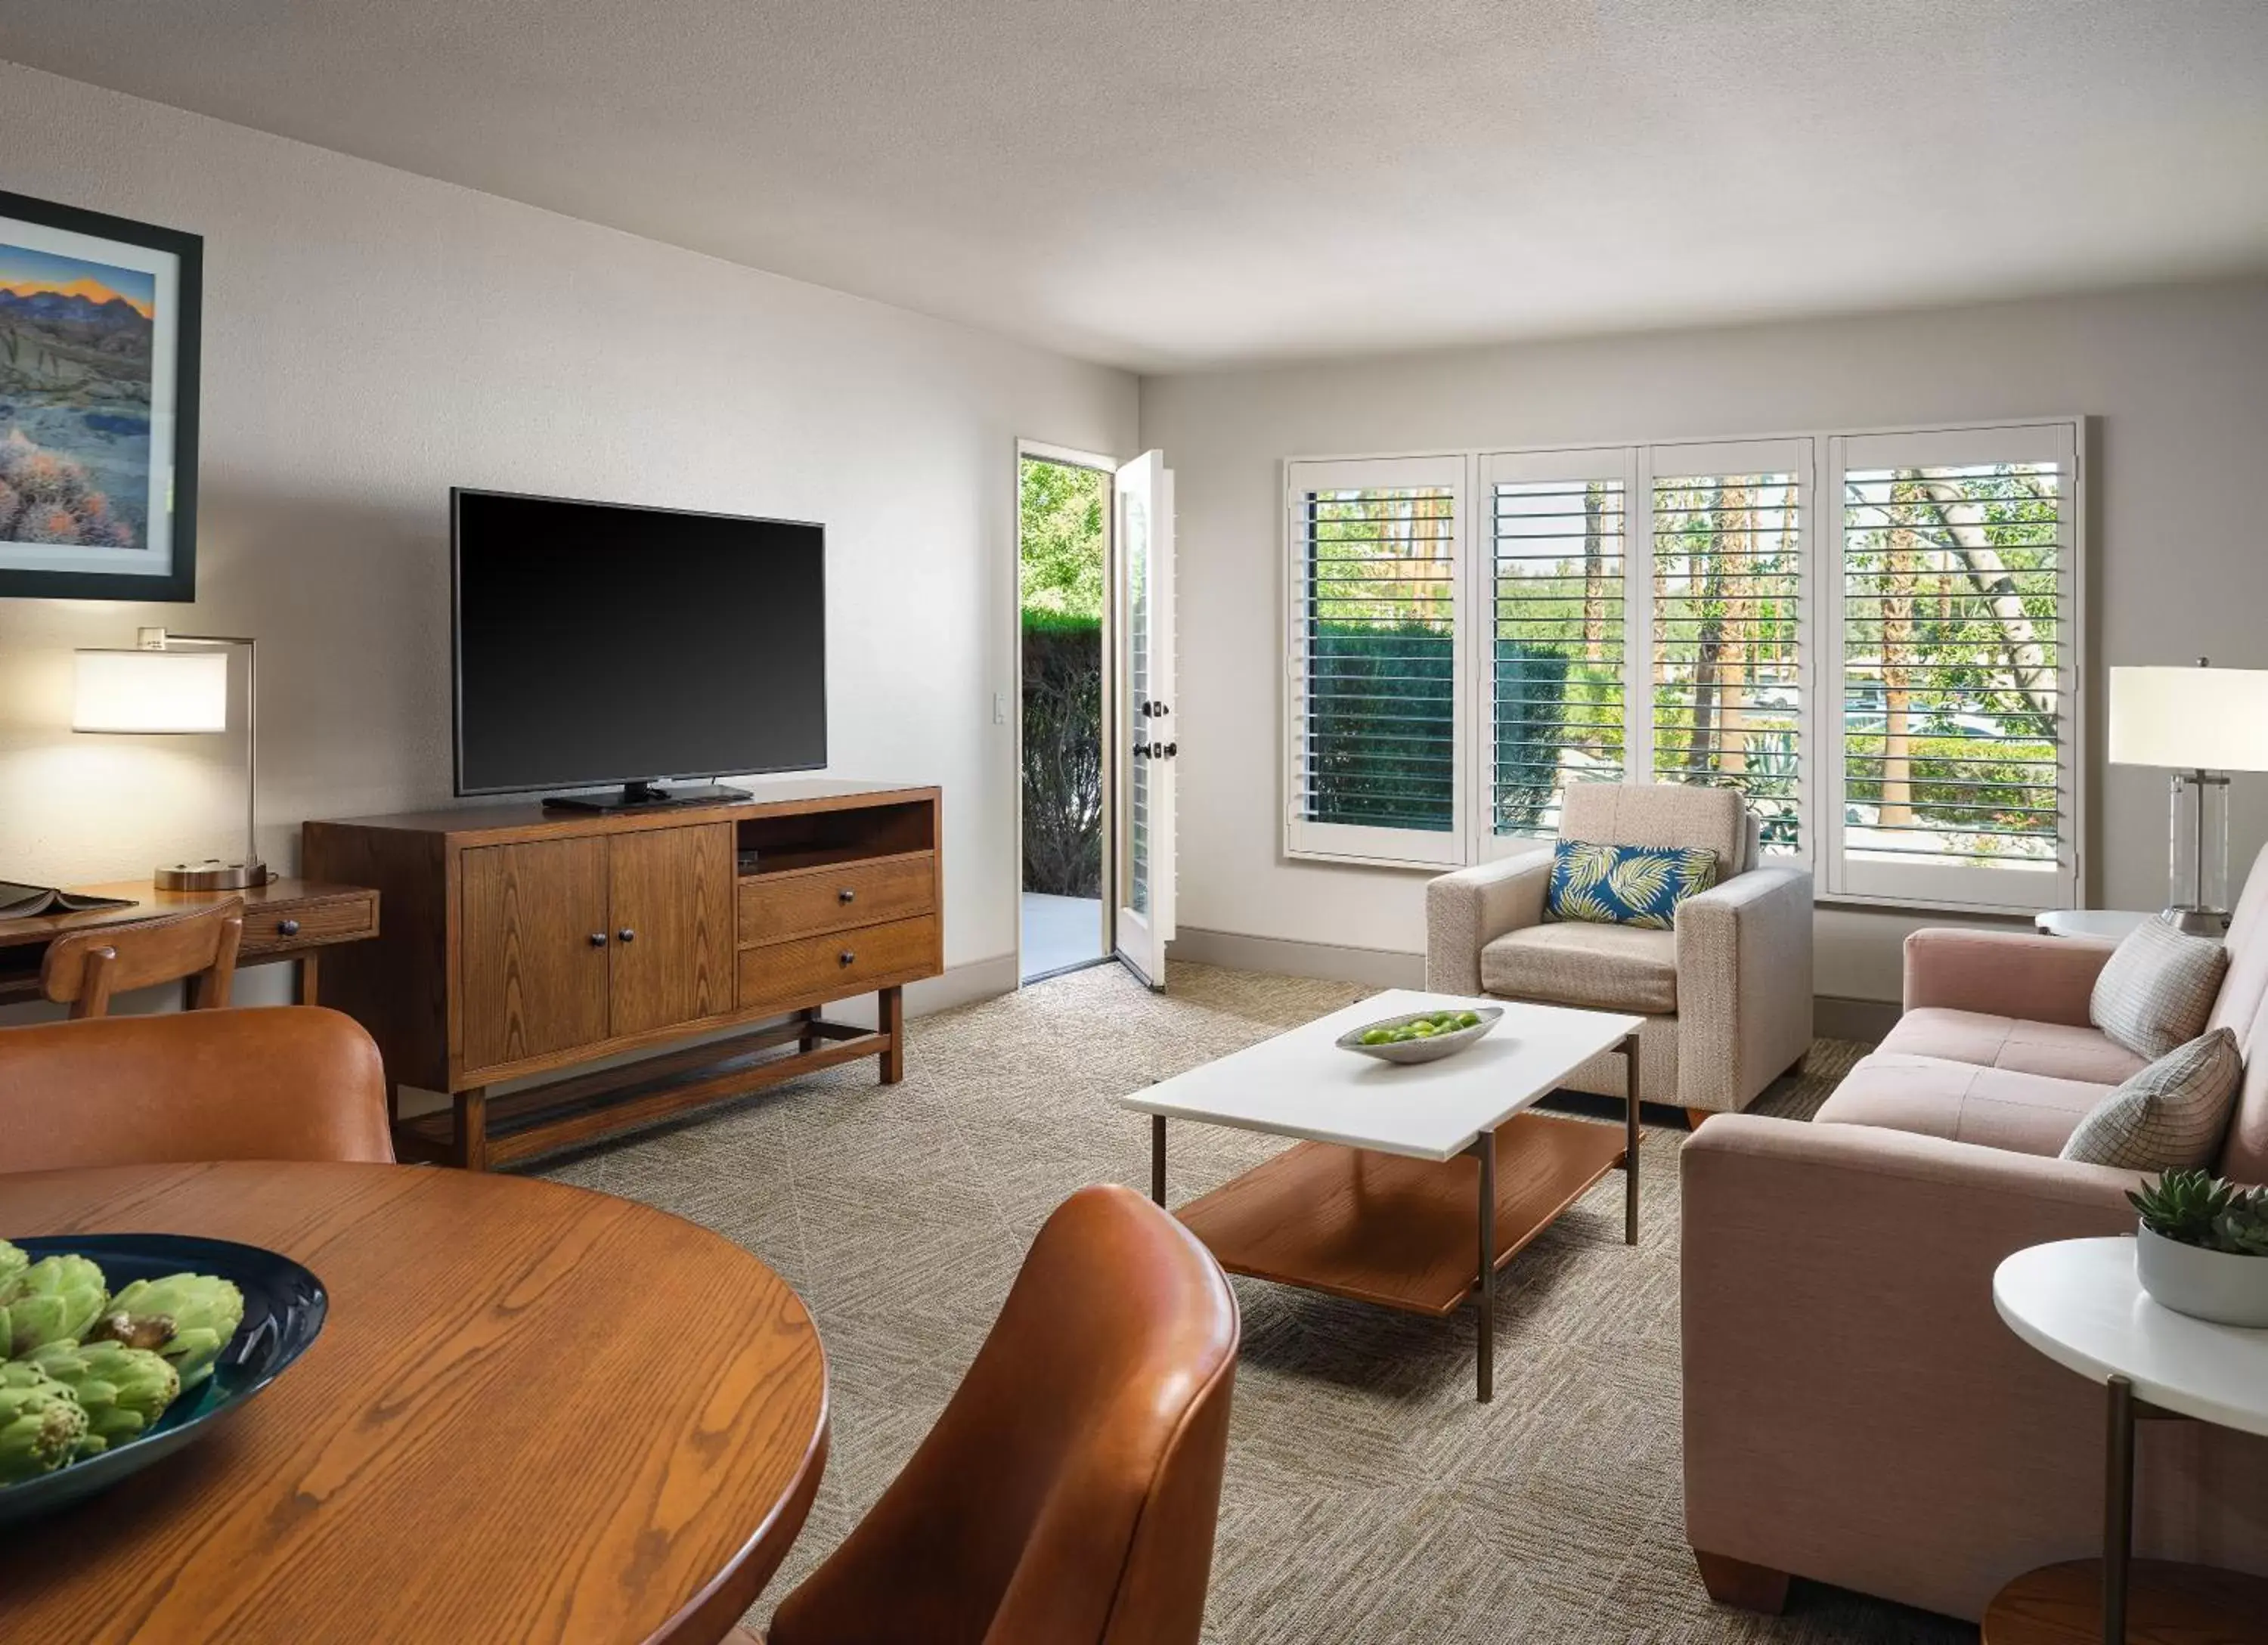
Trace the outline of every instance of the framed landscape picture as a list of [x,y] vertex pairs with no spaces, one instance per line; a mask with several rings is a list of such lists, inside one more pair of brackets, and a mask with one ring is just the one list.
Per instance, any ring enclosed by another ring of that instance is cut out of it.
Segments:
[[0,191],[0,595],[188,601],[195,594],[195,461],[202,240],[200,237]]

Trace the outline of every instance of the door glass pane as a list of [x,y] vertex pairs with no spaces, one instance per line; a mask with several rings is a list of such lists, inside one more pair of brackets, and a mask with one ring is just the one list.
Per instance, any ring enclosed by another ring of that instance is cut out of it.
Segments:
[[[1145,499],[1136,492],[1123,492],[1123,550],[1126,581],[1130,686],[1128,708],[1130,747],[1147,746],[1150,719],[1143,711],[1150,699],[1149,524]],[[1151,763],[1139,756],[1131,760],[1129,785],[1128,906],[1138,914],[1148,912],[1150,898],[1149,805]]]

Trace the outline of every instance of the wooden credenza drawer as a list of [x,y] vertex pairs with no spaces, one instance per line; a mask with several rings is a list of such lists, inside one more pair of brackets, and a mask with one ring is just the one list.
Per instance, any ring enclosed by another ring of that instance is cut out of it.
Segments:
[[784,1007],[844,998],[935,972],[940,962],[938,918],[933,914],[741,949],[738,957],[739,1006],[743,1009],[775,1005]]
[[739,882],[738,941],[742,947],[877,925],[934,912],[935,860],[933,852],[923,852],[833,867],[747,876]]
[[371,894],[358,898],[334,899],[303,904],[265,902],[247,908],[239,954],[248,955],[282,948],[303,948],[310,944],[358,941],[377,933],[377,896]]

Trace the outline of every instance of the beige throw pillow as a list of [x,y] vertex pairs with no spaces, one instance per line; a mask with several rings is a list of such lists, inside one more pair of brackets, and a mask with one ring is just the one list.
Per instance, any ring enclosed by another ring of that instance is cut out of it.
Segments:
[[2090,1000],[2090,1022],[2119,1045],[2146,1059],[2158,1059],[2203,1033],[2228,963],[2226,950],[2218,941],[2183,933],[2158,919],[2146,920],[2122,941],[2096,979]]
[[2217,1156],[2243,1072],[2234,1032],[2224,1027],[2183,1044],[2140,1070],[2103,1097],[2082,1119],[2059,1154],[2064,1160],[2148,1171],[2206,1168]]

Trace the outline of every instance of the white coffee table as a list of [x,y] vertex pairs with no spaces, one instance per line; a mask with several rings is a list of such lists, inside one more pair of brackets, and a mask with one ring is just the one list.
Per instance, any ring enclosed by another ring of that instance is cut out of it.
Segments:
[[2029,1346],[2109,1391],[2103,1559],[2042,1568],[2015,1579],[1991,1603],[1982,1627],[1985,1645],[2022,1645],[2095,1637],[2112,1642],[2268,1638],[2268,1580],[2202,1566],[2132,1560],[2132,1506],[2136,1417],[2182,1417],[2268,1436],[2268,1331],[2220,1325],[2165,1309],[2142,1291],[2135,1274],[2133,1238],[2105,1237],[2057,1242],[2020,1250],[2001,1262],[1993,1277],[1993,1302],[2005,1323]]
[[[1119,1099],[1123,1107],[1152,1116],[1152,1199],[1165,1206],[1166,1124],[1168,1118],[1226,1125],[1302,1140],[1294,1147],[1182,1208],[1178,1214],[1227,1271],[1444,1318],[1471,1297],[1478,1305],[1477,1389],[1481,1401],[1492,1398],[1494,1273],[1611,1169],[1625,1171],[1625,1241],[1637,1242],[1639,1101],[1635,1016],[1395,990]],[[1432,1063],[1398,1066],[1336,1047],[1341,1034],[1380,1019],[1418,1011],[1501,1007],[1506,1014],[1492,1032],[1468,1051]],[[1526,1112],[1593,1056],[1620,1049],[1629,1067],[1624,1128]]]

